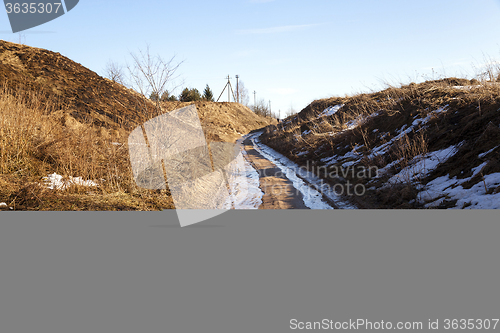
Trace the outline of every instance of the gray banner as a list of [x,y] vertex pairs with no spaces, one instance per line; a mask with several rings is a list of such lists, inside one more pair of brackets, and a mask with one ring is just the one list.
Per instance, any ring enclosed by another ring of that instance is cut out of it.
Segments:
[[465,212],[417,211],[231,211],[192,226],[180,228],[175,212],[80,213],[0,212],[0,331],[9,333],[138,332],[214,333],[257,332],[290,332],[301,325],[326,320],[341,323],[361,319],[377,324],[381,322],[422,322],[426,332],[429,322],[439,320],[440,330],[444,329],[445,319],[492,319],[500,317],[499,259],[500,247],[500,226],[496,212],[486,211]]
[[[32,28],[50,21],[65,14],[64,6],[61,0],[47,0],[25,1],[4,0],[5,7],[11,26],[13,34],[15,33]],[[77,0],[66,0],[65,4],[68,11],[75,7],[79,1]]]

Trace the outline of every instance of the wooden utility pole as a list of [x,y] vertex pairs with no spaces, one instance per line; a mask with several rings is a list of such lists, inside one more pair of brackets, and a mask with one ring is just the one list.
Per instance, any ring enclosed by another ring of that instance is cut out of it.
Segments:
[[217,98],[217,103],[227,87],[228,90],[228,102],[230,102],[230,97],[231,91],[233,96],[233,97],[236,102],[236,98],[234,94],[230,80],[229,74],[226,79],[228,80],[228,81],[225,86],[218,99]]
[[237,83],[237,92],[236,90],[237,103],[239,103],[239,75],[234,76],[236,77]]

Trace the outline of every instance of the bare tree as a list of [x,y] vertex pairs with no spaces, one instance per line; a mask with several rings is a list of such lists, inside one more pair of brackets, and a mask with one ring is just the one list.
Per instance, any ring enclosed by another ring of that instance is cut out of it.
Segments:
[[[127,68],[130,75],[131,84],[133,89],[140,93],[145,100],[151,95],[162,96],[167,91],[172,92],[181,85],[175,84],[175,80],[179,78],[176,72],[182,62],[176,62],[174,56],[168,60],[163,59],[160,55],[152,56],[149,45],[147,45],[145,50],[140,50],[138,54],[131,53],[132,60],[132,64],[127,64]],[[161,101],[159,97],[155,102],[154,114],[148,108],[146,103],[144,103],[145,112],[148,116],[162,114]]]
[[268,106],[264,99],[262,99],[256,102],[258,103],[255,105],[253,105],[252,109],[255,114],[265,117],[271,117],[271,111]]
[[247,106],[249,105],[249,95],[248,91],[245,87],[243,81],[240,80],[238,84],[238,89],[237,96],[239,96],[239,103],[244,105]]
[[125,75],[123,70],[123,66],[116,63],[110,60],[106,65],[105,72],[106,77],[114,82],[124,85],[125,85]]

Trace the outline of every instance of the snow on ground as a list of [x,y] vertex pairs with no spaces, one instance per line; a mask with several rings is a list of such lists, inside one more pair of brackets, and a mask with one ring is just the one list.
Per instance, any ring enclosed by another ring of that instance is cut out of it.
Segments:
[[47,176],[48,177],[43,177],[43,180],[48,189],[52,189],[63,190],[73,185],[86,186],[91,187],[98,186],[98,184],[90,180],[84,180],[80,177],[70,177],[67,179],[63,179],[63,176],[56,174],[58,173],[54,173]]
[[492,152],[500,146],[497,146],[484,153],[479,154],[478,157],[482,159],[483,158]]
[[[500,186],[500,173],[496,173],[484,175],[483,180],[478,182],[469,189],[465,189],[462,185],[480,174],[489,161],[486,161],[472,169],[472,174],[470,177],[463,179],[452,178],[448,175],[436,178],[425,185],[424,189],[418,194],[417,199],[420,203],[425,204],[424,207],[429,208],[438,206],[445,200],[458,200],[454,208],[458,209],[462,208],[471,209],[500,209],[500,193],[487,194],[487,192]],[[485,156],[490,152],[487,152],[483,154]]]
[[13,207],[10,207],[6,204],[8,203],[2,202],[0,202],[0,209],[4,209],[8,208],[9,210],[13,210]]
[[336,164],[338,162],[339,156],[337,155],[332,155],[334,156],[323,158],[321,159],[321,163],[322,162],[327,166],[332,164]]
[[[363,156],[359,153],[357,152],[360,148],[364,147],[364,145],[360,145],[355,147],[350,151],[343,155],[339,156],[340,155],[335,155],[330,157],[322,158],[321,160],[324,164],[325,167],[328,167],[341,161],[343,161],[342,167],[345,168],[355,165],[360,162]],[[344,161],[347,160],[349,161]]]
[[225,168],[228,179],[230,190],[230,195],[226,201],[225,208],[230,209],[233,205],[235,209],[258,209],[262,202],[263,193],[259,187],[259,174],[244,157],[242,154],[247,154],[243,151]]
[[377,147],[373,148],[369,158],[373,158],[376,156],[385,154],[389,149],[394,142],[396,142],[414,130],[418,126],[422,126],[428,123],[432,117],[438,114],[446,111],[449,105],[447,105],[428,113],[425,118],[418,118],[418,115],[415,116],[416,119],[412,122],[411,126],[404,125],[397,131],[398,135],[387,142]]
[[365,118],[363,116],[359,116],[355,119],[347,122],[346,126],[348,127],[343,131],[342,132],[351,130],[357,127],[362,124],[365,120]]
[[[428,153],[423,156],[421,155],[414,157],[409,166],[400,171],[399,173],[391,177],[384,186],[388,186],[407,181],[416,181],[424,178],[432,171],[436,169],[438,165],[447,161],[451,157],[457,153],[460,146],[459,144],[441,150]],[[379,169],[379,176],[382,174]]]
[[[417,200],[422,203],[428,202],[424,206],[428,208],[437,206],[446,199],[453,200],[458,200],[454,208],[459,209],[463,208],[470,209],[500,209],[500,193],[490,194],[486,194],[486,189],[491,189],[500,186],[500,173],[492,173],[484,176],[484,181],[480,181],[469,189],[464,189],[462,184],[470,180],[472,177],[460,180],[455,177],[450,179],[449,175],[440,177],[433,180],[426,185],[424,190],[417,195]],[[475,170],[479,170],[479,166]],[[463,206],[468,205],[468,207]]]
[[333,115],[338,111],[345,105],[343,104],[339,105],[331,106],[327,108],[320,114],[319,114],[317,118],[319,118],[325,116],[329,116]]
[[322,194],[335,203],[339,208],[346,209],[357,209],[354,206],[341,200],[338,194],[331,187],[318,177],[304,168],[297,165],[286,157],[260,142],[259,137],[261,133],[252,135],[251,140],[255,149],[263,156],[276,165],[293,184],[294,187],[302,194],[305,205],[311,209],[334,209],[322,199]]
[[[487,192],[500,186],[500,173],[495,173],[484,176],[484,181],[480,181],[469,189],[464,189],[462,185],[481,173],[483,168],[487,165],[487,161],[472,169],[473,175],[466,179],[450,179],[449,175],[432,180],[424,186],[420,185],[421,190],[416,199],[427,208],[436,207],[446,200],[457,200],[456,208],[479,209],[500,209],[500,193],[486,194]],[[416,181],[426,177],[441,164],[457,153],[462,143],[441,150],[430,152],[416,157],[411,161],[409,166],[390,178],[387,185],[409,180]],[[398,135],[394,137],[389,141],[372,149],[369,158],[387,153],[393,143],[413,131],[418,131],[426,126],[429,121],[437,115],[448,111],[448,104],[428,113],[424,118],[416,115],[410,126],[404,125],[396,131]],[[288,178],[292,179],[294,174],[307,181],[314,186],[320,184],[317,188],[321,188],[321,184],[317,180],[313,180],[315,176],[300,168],[285,157],[266,146],[261,146],[257,135],[253,140],[257,150],[261,149],[264,156],[269,159],[279,167],[284,169],[293,174]],[[361,156],[354,149],[343,155],[335,155],[327,157],[321,159],[325,166],[341,163],[344,168],[352,166],[358,163]],[[330,135],[337,135],[345,131],[353,129],[363,123],[368,118],[360,116],[346,124],[348,129],[338,132],[331,132]],[[379,170],[377,178],[385,174],[400,161],[394,161]],[[342,105],[326,108],[318,117],[336,113]],[[500,145],[478,155],[481,160],[500,147]],[[335,195],[326,195],[331,199],[335,199],[338,204],[339,198]],[[307,186],[303,181],[299,186]],[[313,177],[311,182],[307,177]],[[373,117],[379,113],[368,116]]]
[[394,161],[388,164],[384,167],[380,169],[378,169],[377,175],[374,179],[379,178],[384,175],[388,172],[389,172],[392,167],[398,164],[403,160],[401,159]]
[[487,165],[489,161],[487,161],[483,163],[477,167],[472,169],[473,173],[473,175],[469,178],[471,179],[481,172],[482,172],[482,169]]

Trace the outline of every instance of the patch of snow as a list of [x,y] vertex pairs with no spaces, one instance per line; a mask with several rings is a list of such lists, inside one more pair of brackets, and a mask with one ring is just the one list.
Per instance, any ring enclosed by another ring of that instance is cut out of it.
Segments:
[[333,115],[341,109],[344,105],[345,104],[343,104],[339,105],[331,106],[327,108],[320,114],[319,114],[317,118],[319,118],[325,116],[329,116]]
[[443,197],[431,202],[424,205],[425,208],[433,208],[437,207],[443,203],[446,199],[447,198]]
[[500,173],[496,173],[485,175],[483,179],[467,190],[461,185],[469,181],[480,173],[483,168],[488,162],[485,162],[480,165],[472,169],[473,173],[470,177],[458,180],[457,177],[450,178],[449,175],[437,178],[430,182],[425,187],[425,191],[418,193],[417,200],[422,203],[429,201],[433,201],[440,197],[445,195],[451,200],[457,200],[455,208],[462,208],[466,205],[470,205],[466,209],[500,209],[500,193],[490,194],[486,194],[487,190],[500,186]]
[[350,159],[350,161],[344,162],[342,165],[343,169],[354,165],[358,163],[359,163],[362,158],[362,154],[358,153],[357,150],[363,147],[364,147],[364,145],[360,145],[360,146],[353,147],[353,149],[342,156],[339,157],[339,161],[341,160],[345,160]]
[[297,156],[301,156],[305,155],[309,153],[308,151],[304,151],[299,153],[298,152]]
[[413,125],[408,128],[402,131],[400,134],[393,138],[389,141],[379,146],[373,148],[371,153],[368,158],[373,158],[376,156],[385,154],[393,143],[400,139],[406,134],[410,133],[413,129],[414,127]]
[[487,161],[478,166],[474,168],[472,168],[473,174],[470,178],[471,179],[473,178],[482,171],[483,168],[487,165],[489,161]]
[[407,125],[405,125],[407,124],[403,125],[399,130],[395,131],[399,134],[407,128]]
[[364,119],[362,116],[360,116],[355,119],[350,121],[346,124],[347,128],[346,130],[351,130],[357,127],[363,123]]
[[429,113],[425,118],[421,118],[415,119],[412,123],[412,125],[406,128],[406,124],[398,131],[398,135],[387,142],[379,146],[373,148],[371,154],[367,157],[372,158],[376,156],[385,154],[388,150],[392,144],[414,130],[417,126],[426,124],[434,115],[442,112],[447,111],[448,105],[440,108],[434,111]]
[[401,162],[402,159],[401,159],[394,161],[386,165],[384,168],[378,169],[378,173],[376,178],[379,178],[384,175],[395,165]]
[[409,166],[400,171],[399,173],[393,176],[388,180],[388,184],[393,184],[400,183],[406,181],[413,181],[424,178],[432,171],[436,169],[439,164],[443,163],[458,152],[460,144],[459,145],[451,146],[445,149],[428,153],[423,156],[421,155],[414,157]]
[[305,135],[307,135],[311,133],[311,130],[307,130],[302,133],[303,137]]
[[334,155],[334,156],[323,158],[320,160],[327,166],[337,163],[338,155]]
[[380,115],[380,112],[377,112],[367,116],[360,115],[356,118],[352,120],[349,121],[345,124],[346,128],[340,131],[329,132],[330,136],[342,134],[343,133],[353,129],[363,124],[369,119],[376,116]]
[[489,154],[499,147],[500,146],[497,146],[484,153],[479,154],[478,157],[482,159],[483,158],[487,155]]
[[350,151],[341,157],[343,159],[351,158],[356,159],[357,159],[362,155],[355,150],[351,150],[353,151]]
[[257,171],[252,166],[242,154],[246,155],[246,153],[243,149],[242,152],[229,164],[225,167],[230,190],[230,194],[225,203],[225,207],[229,210],[232,206],[236,209],[257,209],[262,203],[262,199],[263,193],[260,188],[259,175]]
[[416,199],[420,202],[432,201],[441,196],[445,195],[451,200],[457,200],[455,208],[462,208],[466,205],[470,205],[465,209],[500,209],[500,193],[490,194],[486,194],[485,185],[487,189],[495,188],[500,186],[500,173],[492,173],[484,176],[484,182],[480,181],[469,189],[464,189],[462,184],[470,180],[472,177],[459,180],[455,177],[450,179],[449,175],[437,178],[430,182],[426,186],[426,190],[419,193]]
[[412,123],[412,126],[421,125],[423,125],[427,123],[436,115],[440,113],[445,112],[448,110],[448,106],[450,105],[446,105],[442,107],[441,107],[438,109],[428,113],[426,117],[427,118],[423,118],[417,119]]
[[349,161],[342,164],[342,168],[346,169],[357,164],[360,161],[358,160],[352,160],[354,161]]
[[467,86],[453,86],[452,88],[456,89],[469,90],[473,89],[478,88],[481,86],[479,85],[469,85]]
[[2,202],[0,203],[0,207],[7,207],[8,205],[6,203]]
[[47,176],[48,177],[43,177],[43,180],[48,189],[52,189],[63,190],[73,185],[85,186],[90,187],[98,186],[98,184],[90,180],[84,180],[80,177],[70,177],[66,180],[63,179],[63,176],[56,174],[58,173],[54,173]]

